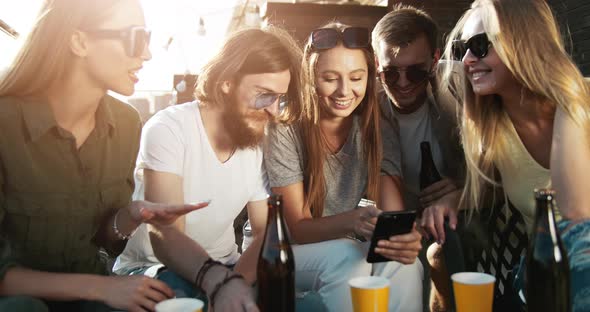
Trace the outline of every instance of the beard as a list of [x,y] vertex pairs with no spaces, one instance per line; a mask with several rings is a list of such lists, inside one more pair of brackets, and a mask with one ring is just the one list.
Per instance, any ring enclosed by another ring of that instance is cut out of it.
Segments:
[[[398,88],[384,85],[383,88],[385,92],[391,101],[392,104],[400,111],[414,111],[423,104],[427,97],[427,89],[429,81],[425,80],[413,86],[408,87],[405,89],[410,89],[413,94],[404,98],[401,95],[397,97],[396,93],[400,92]],[[418,90],[422,88],[422,90]]]
[[223,117],[224,125],[234,144],[237,149],[253,149],[257,148],[264,138],[266,125],[269,121],[270,117],[266,111],[249,109],[245,112],[241,112],[234,109],[226,112]]

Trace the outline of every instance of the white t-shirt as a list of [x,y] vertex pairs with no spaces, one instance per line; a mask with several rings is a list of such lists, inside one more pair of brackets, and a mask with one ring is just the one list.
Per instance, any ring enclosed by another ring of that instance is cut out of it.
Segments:
[[420,143],[424,141],[430,142],[434,162],[440,174],[444,176],[444,165],[442,155],[437,137],[433,133],[433,128],[430,111],[430,104],[426,102],[414,112],[407,114],[401,114],[394,110],[395,117],[397,118],[400,128],[400,136],[402,163],[402,170],[405,188],[405,194],[404,199],[406,203],[406,209],[416,209],[420,206],[418,196],[420,189],[420,179],[421,157]]
[[[143,169],[147,169],[174,174],[183,177],[184,202],[189,203],[211,200],[209,206],[186,215],[185,233],[203,247],[211,257],[224,263],[233,264],[239,257],[235,240],[233,221],[248,202],[264,200],[268,197],[268,183],[263,166],[262,148],[237,150],[231,158],[224,163],[219,161],[209,141],[203,125],[197,101],[170,107],[159,112],[148,121],[143,130],[135,175],[136,185],[135,199],[143,199]],[[159,263],[153,254],[146,226],[142,225],[128,243],[123,253],[118,258],[113,269],[116,272],[123,272],[132,268],[151,265]]]

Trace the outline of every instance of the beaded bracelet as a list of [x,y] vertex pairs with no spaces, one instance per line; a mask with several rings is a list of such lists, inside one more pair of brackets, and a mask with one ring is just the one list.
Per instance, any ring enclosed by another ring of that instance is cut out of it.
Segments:
[[120,210],[119,210],[115,213],[112,228],[114,233],[119,240],[128,240],[132,237],[136,230],[132,231],[130,234],[126,235],[120,232],[117,225],[117,218]]
[[202,286],[201,285],[203,281],[203,279],[207,272],[210,268],[216,265],[219,265],[224,266],[221,262],[213,260],[212,258],[208,258],[203,264],[196,275],[195,282],[196,287],[202,290]]
[[228,284],[228,282],[234,279],[240,279],[244,280],[243,276],[239,274],[235,274],[229,275],[230,274],[229,270],[226,274],[226,276],[221,282],[217,284],[210,297],[212,308],[215,304],[215,298],[220,289],[224,286]]

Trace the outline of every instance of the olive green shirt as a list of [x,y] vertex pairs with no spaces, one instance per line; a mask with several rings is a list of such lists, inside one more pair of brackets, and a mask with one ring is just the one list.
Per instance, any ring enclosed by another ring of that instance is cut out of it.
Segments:
[[141,123],[137,113],[133,108],[107,95],[101,101],[96,113],[96,126],[82,145],[77,150],[75,139],[71,133],[58,126],[48,103],[41,99],[9,97],[0,97],[0,281],[9,268],[17,265],[41,271],[72,273],[106,273],[106,267],[100,260],[98,252],[101,246],[97,234],[102,225],[110,231],[111,225],[105,224],[115,211],[129,204],[134,187],[133,173],[140,140]]

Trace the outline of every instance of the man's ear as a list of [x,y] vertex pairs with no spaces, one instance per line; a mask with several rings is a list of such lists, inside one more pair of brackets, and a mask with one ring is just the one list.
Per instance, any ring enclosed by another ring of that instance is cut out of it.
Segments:
[[374,54],[375,68],[376,66],[377,70],[379,70],[379,61],[377,55],[378,54]]
[[221,88],[222,92],[226,94],[226,95],[230,93],[231,87],[231,82],[226,80],[221,83]]
[[433,64],[433,66],[437,66],[436,65],[440,59],[441,55],[441,51],[438,47],[436,50],[435,48],[433,59],[434,59]]
[[71,52],[75,55],[81,57],[85,57],[88,53],[89,48],[88,43],[88,39],[87,34],[83,32],[78,30],[75,30],[71,36],[70,38],[70,42],[69,44]]

